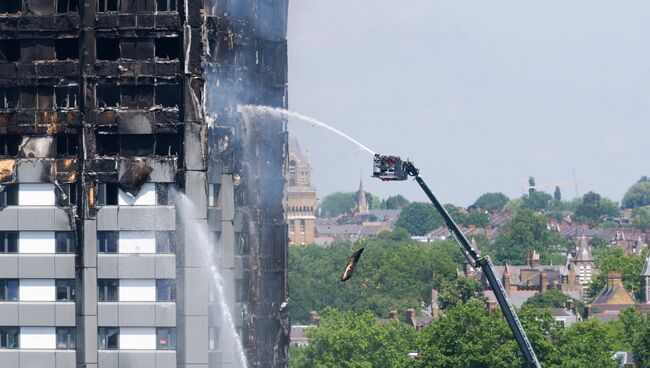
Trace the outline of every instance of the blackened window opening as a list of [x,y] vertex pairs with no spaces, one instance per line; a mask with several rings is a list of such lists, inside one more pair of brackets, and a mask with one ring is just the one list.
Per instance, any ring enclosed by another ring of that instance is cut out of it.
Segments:
[[119,135],[115,134],[96,134],[96,144],[97,154],[101,156],[108,156],[115,155],[119,154]]
[[116,85],[97,85],[96,88],[96,100],[98,108],[113,107],[118,107],[120,104],[120,87]]
[[18,13],[22,11],[22,0],[4,0],[0,1],[0,13]]
[[20,87],[6,87],[4,88],[0,88],[0,109],[15,109],[20,107]]
[[63,157],[76,155],[78,152],[78,135],[74,134],[67,134],[63,135],[56,135],[56,147],[57,157]]
[[127,156],[148,156],[154,154],[154,146],[155,140],[153,135],[147,134],[131,134],[127,135],[120,135],[120,154]]
[[15,157],[18,153],[18,148],[20,144],[21,139],[19,135],[12,134],[8,135],[0,135],[0,156],[9,157]]
[[96,38],[96,56],[97,60],[118,60],[120,57],[120,43],[119,39],[113,38]]
[[156,105],[160,105],[164,107],[169,107],[171,108],[180,106],[181,97],[180,94],[180,86],[176,84],[163,84],[155,86],[155,101]]
[[56,104],[57,108],[77,108],[78,106],[79,90],[78,86],[62,86],[60,87],[55,87],[55,94]]
[[180,43],[178,37],[167,37],[163,38],[157,38],[155,41],[155,54],[156,58],[172,60],[179,59],[180,53]]
[[149,60],[154,58],[154,40],[150,38],[127,38],[121,40],[121,58],[133,60]]
[[78,0],[57,0],[57,12],[60,13],[74,12],[78,12]]
[[176,1],[178,0],[156,0],[156,11],[162,12],[165,11],[175,11],[177,10],[176,5]]
[[21,59],[23,62],[42,61],[50,61],[55,59],[55,54],[54,39],[33,39],[31,40],[23,40],[20,42],[21,52]]
[[180,149],[180,145],[182,141],[181,137],[177,134],[157,134],[155,137],[155,154],[161,156],[178,156]]
[[153,86],[141,86],[130,85],[126,86],[121,86],[121,102],[120,106],[125,107],[132,109],[143,109],[150,108],[153,104],[153,92],[154,94]]
[[98,0],[97,4],[98,6],[97,11],[99,12],[118,11],[119,9],[119,5],[120,1],[118,0]]
[[19,40],[0,40],[0,62],[15,62],[20,61],[21,57],[21,49]]
[[79,60],[79,45],[78,38],[71,38],[69,39],[56,39],[54,43],[56,58],[58,60]]

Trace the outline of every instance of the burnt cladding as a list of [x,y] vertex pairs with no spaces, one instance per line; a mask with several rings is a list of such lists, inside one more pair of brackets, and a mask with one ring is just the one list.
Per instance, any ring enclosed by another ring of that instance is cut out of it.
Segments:
[[[287,146],[285,121],[249,122],[236,112],[238,103],[287,107],[287,1],[253,0],[240,1],[178,0],[1,0],[0,5],[0,223],[0,239],[8,239],[1,250],[15,254],[22,268],[6,276],[13,279],[48,279],[68,298],[43,305],[43,314],[56,313],[56,321],[23,320],[27,310],[6,324],[18,330],[32,326],[46,327],[69,341],[56,356],[56,367],[94,366],[98,367],[173,366],[219,367],[227,364],[228,342],[221,338],[220,322],[216,319],[212,288],[196,255],[178,239],[184,239],[175,210],[176,190],[184,192],[197,207],[192,219],[205,225],[217,247],[230,306],[252,367],[287,367],[288,317],[279,307],[286,299],[286,260],[287,240],[282,201]],[[35,235],[52,240],[52,250],[43,250],[38,264],[26,255],[29,237]],[[144,292],[128,300],[128,290],[134,282],[152,289],[151,299]],[[118,336],[136,332],[150,336],[136,343]],[[25,359],[45,359],[36,352],[24,351]],[[11,359],[10,352],[0,348],[0,359]],[[114,359],[113,349],[121,349],[119,362]],[[151,354],[134,353],[144,346]],[[135,240],[138,245],[131,249],[128,239]],[[57,267],[42,267],[49,262]]]

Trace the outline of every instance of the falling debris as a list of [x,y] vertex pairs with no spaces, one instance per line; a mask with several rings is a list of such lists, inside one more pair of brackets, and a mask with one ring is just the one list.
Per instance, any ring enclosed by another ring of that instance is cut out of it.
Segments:
[[141,159],[136,159],[129,161],[123,161],[124,167],[120,168],[119,186],[124,191],[135,197],[144,183],[148,180],[153,168],[145,163],[145,161]]
[[353,253],[352,255],[349,259],[344,270],[342,277],[341,276],[341,281],[345,282],[351,278],[354,272],[356,265],[359,260],[364,248],[362,248]]

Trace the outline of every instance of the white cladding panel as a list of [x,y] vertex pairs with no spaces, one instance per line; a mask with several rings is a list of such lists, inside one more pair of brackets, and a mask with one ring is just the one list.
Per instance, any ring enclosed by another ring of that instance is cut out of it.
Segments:
[[19,295],[20,301],[55,301],[56,298],[55,293],[55,279],[21,279],[19,285]]
[[156,279],[120,279],[119,288],[119,301],[124,302],[139,302],[156,301]]
[[156,350],[156,328],[124,327],[120,327],[120,349],[125,350]]
[[151,231],[120,231],[119,236],[119,253],[137,253],[154,254],[156,250],[155,232]]
[[21,349],[56,349],[56,338],[55,327],[21,327],[20,330],[19,345]]
[[123,206],[147,206],[156,205],[156,196],[155,183],[146,183],[141,186],[140,190],[135,198],[129,194],[120,189],[118,195],[118,205]]
[[53,183],[40,183],[38,184],[19,184],[18,191],[18,204],[22,206],[51,206],[55,205],[55,188]]
[[55,232],[39,231],[24,231],[19,233],[18,248],[19,253],[54,254],[55,252]]

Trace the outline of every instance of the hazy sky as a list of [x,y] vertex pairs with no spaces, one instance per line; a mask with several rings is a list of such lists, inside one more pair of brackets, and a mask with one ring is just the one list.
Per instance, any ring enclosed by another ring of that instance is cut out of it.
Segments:
[[[523,1],[403,0],[290,0],[289,27],[289,108],[324,121],[354,137],[376,151],[411,158],[442,201],[469,206],[481,193],[498,190],[512,197],[522,195],[521,180],[533,175],[540,184],[572,180],[573,172],[582,183],[578,189],[581,195],[591,189],[619,201],[627,188],[650,169],[650,1]],[[362,173],[367,190],[384,197],[398,192],[417,200],[425,199],[416,183],[384,183],[370,179],[371,157],[351,144],[317,128],[291,122],[289,128],[312,158],[313,180],[321,197],[331,192],[355,190]],[[575,197],[575,188],[571,185],[562,187],[564,199]]]

